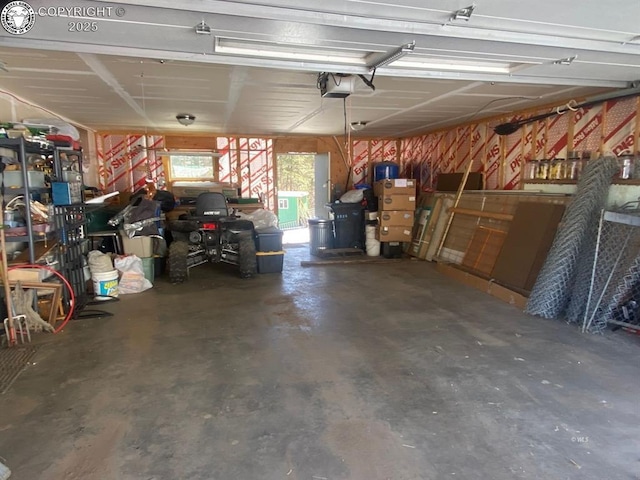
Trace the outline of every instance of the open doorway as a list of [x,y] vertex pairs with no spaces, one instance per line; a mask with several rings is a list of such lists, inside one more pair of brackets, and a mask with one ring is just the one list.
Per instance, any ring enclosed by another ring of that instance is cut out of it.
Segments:
[[317,155],[313,153],[289,153],[277,155],[277,186],[278,216],[280,229],[284,230],[283,243],[288,244],[300,244],[309,243],[308,219],[318,216],[318,211],[322,212],[326,201],[324,192],[328,189],[328,161],[324,161],[327,155]]

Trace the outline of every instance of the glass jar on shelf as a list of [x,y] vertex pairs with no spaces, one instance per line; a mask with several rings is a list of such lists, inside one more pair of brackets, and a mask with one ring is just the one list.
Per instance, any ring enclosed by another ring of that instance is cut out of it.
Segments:
[[624,180],[628,180],[633,178],[634,171],[635,157],[631,154],[627,153],[618,157],[619,167],[620,167],[618,175],[618,178]]
[[579,180],[584,164],[583,160],[579,158],[574,158],[568,161],[568,162],[566,179],[571,180]]
[[537,179],[539,165],[539,161],[537,160],[531,160],[525,163],[525,176],[526,180],[533,180]]
[[538,172],[537,179],[542,180],[548,180],[549,178],[550,164],[550,160],[548,159],[543,159],[538,162]]
[[565,160],[561,158],[555,158],[550,162],[549,179],[552,180],[564,180],[566,175],[566,167],[565,169],[566,164]]

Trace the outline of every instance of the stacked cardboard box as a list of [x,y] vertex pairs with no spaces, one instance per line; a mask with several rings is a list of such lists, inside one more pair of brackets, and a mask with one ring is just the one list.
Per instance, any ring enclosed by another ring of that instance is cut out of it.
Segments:
[[374,183],[374,193],[378,199],[378,226],[376,232],[376,238],[382,242],[411,242],[416,202],[416,181],[412,179],[386,179]]

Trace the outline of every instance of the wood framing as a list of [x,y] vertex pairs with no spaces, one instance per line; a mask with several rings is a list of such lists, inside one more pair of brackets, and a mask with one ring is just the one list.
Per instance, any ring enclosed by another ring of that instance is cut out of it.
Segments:
[[[52,297],[50,312],[47,320],[50,325],[55,328],[58,316],[58,309],[60,301],[62,297],[62,291],[63,285],[58,283],[30,282],[25,282],[19,281],[23,289],[34,289],[38,292],[44,291],[51,293]],[[11,287],[15,287],[18,281],[10,281],[8,282]]]

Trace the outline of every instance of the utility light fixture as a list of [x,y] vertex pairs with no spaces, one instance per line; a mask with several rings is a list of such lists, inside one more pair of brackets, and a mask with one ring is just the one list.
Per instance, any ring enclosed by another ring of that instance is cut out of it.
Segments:
[[371,71],[383,66],[387,65],[403,57],[409,53],[413,52],[415,48],[415,40],[410,43],[404,44],[397,48],[372,59],[372,61],[367,63],[367,67]]
[[458,10],[454,11],[451,17],[451,21],[460,20],[465,21],[469,21],[473,12],[475,8],[475,4],[471,5]]
[[523,66],[523,64],[515,64],[503,62],[471,61],[451,59],[446,60],[442,59],[435,59],[424,57],[414,57],[408,59],[400,60],[394,64],[394,67],[426,70],[462,72],[477,73],[502,74],[510,74]]
[[195,33],[201,35],[211,35],[212,31],[211,32],[211,27],[204,22],[202,19],[201,23],[197,24],[195,27]]
[[366,126],[368,122],[364,121],[359,121],[355,122],[351,122],[350,126],[353,131],[357,131],[358,132],[363,130]]
[[237,55],[278,60],[287,60],[307,62],[317,62],[329,64],[366,65],[364,57],[360,52],[347,49],[330,49],[307,45],[290,45],[264,41],[226,38],[217,35],[214,42],[214,53],[224,55]]
[[185,126],[188,126],[193,124],[196,118],[194,115],[187,113],[181,113],[177,115],[176,114],[176,118],[179,123]]
[[570,57],[560,59],[553,62],[553,64],[564,65],[569,65],[573,63],[573,61],[577,59],[578,57],[579,56],[575,55]]

